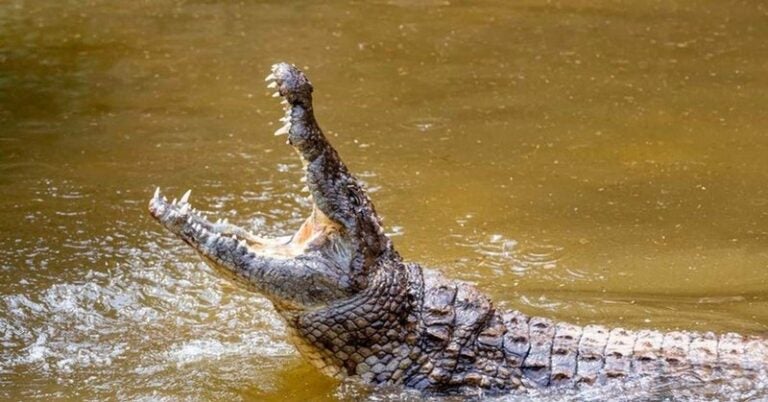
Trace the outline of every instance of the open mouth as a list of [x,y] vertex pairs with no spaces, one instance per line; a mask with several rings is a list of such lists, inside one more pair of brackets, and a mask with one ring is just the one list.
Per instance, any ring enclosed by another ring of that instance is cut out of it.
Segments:
[[[164,226],[194,248],[205,257],[217,262],[231,264],[238,260],[258,255],[274,258],[294,258],[314,249],[320,248],[327,240],[329,236],[339,231],[339,226],[325,215],[312,199],[312,212],[294,235],[275,238],[265,238],[257,236],[245,229],[221,220],[214,222],[207,220],[205,216],[191,206],[189,190],[178,200],[168,201],[158,188],[149,203],[149,213]],[[288,135],[295,125],[302,126],[307,124],[305,117],[307,107],[311,108],[311,86],[304,76],[292,66],[284,64],[276,64],[267,78],[269,88],[277,89],[273,96],[283,98],[281,102],[284,106],[285,116],[279,120],[285,124],[276,131],[274,135]],[[308,164],[302,157],[305,171]]]
[[312,198],[312,212],[294,235],[280,238],[262,238],[245,229],[223,221],[211,222],[191,206],[188,192],[177,201],[169,201],[157,190],[149,203],[150,214],[170,231],[194,248],[213,268],[231,278],[253,286],[258,290],[272,296],[274,302],[289,303],[291,308],[327,302],[343,295],[366,288],[370,273],[379,261],[399,259],[363,186],[349,171],[325,136],[315,120],[312,103],[312,86],[304,74],[294,66],[284,63],[273,65],[271,74],[267,77],[268,87],[278,89],[273,96],[282,98],[286,113],[282,120],[285,124],[274,134],[287,136],[288,143],[297,151],[303,163],[305,182]]
[[335,224],[322,214],[313,203],[312,213],[300,227],[294,235],[271,238],[260,237],[245,229],[220,219],[212,223],[201,213],[191,206],[189,199],[192,190],[188,190],[180,200],[169,201],[157,188],[149,204],[150,214],[168,229],[205,256],[216,260],[225,248],[242,253],[254,253],[275,258],[293,258],[313,249],[319,248],[330,234],[338,230]]

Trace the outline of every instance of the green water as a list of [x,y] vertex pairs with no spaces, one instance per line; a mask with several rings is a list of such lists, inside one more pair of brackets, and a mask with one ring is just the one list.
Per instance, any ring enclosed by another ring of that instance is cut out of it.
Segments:
[[8,0],[0,7],[0,399],[247,400],[333,400],[386,397],[326,378],[302,361],[286,339],[284,326],[265,300],[220,280],[193,253],[149,219],[144,207],[156,185],[177,196],[191,187],[195,204],[209,213],[272,235],[292,232],[307,213],[296,155],[273,135],[282,110],[263,85],[271,63],[286,60],[304,67],[315,85],[317,118],[351,169],[366,182],[377,207],[403,256],[475,284],[502,306],[580,323],[761,334],[768,328],[768,6],[759,1],[534,1],[514,2],[402,1],[378,2],[34,1]]

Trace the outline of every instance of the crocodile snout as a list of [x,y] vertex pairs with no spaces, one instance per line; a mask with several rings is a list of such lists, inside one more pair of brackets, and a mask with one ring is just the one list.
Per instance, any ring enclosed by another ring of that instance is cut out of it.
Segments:
[[272,66],[272,71],[264,80],[269,82],[268,87],[279,90],[272,96],[283,96],[290,105],[301,105],[307,107],[311,107],[311,95],[313,88],[306,76],[296,66],[286,63],[279,63]]

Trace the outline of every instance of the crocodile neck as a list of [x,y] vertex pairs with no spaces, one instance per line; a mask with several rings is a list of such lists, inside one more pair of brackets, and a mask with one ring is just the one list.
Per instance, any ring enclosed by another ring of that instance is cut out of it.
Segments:
[[424,286],[421,267],[414,264],[404,264],[397,259],[388,259],[380,264],[365,290],[352,297],[313,311],[307,312],[290,320],[298,350],[324,373],[338,378],[355,375],[361,376],[364,380],[375,383],[401,383],[409,374],[422,354],[418,344],[419,322]]

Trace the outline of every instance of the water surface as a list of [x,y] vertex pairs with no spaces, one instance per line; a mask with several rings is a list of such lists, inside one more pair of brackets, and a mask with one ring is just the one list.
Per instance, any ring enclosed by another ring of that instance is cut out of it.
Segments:
[[[63,1],[9,0],[0,9],[0,399],[249,400],[344,400],[409,396],[396,390],[371,390],[325,378],[301,360],[285,336],[285,327],[266,300],[220,280],[187,248],[150,219],[144,207],[156,185],[177,196],[190,187],[198,208],[267,234],[285,234],[296,228],[308,211],[301,189],[299,160],[273,133],[282,111],[262,82],[272,63],[284,60],[303,66],[315,84],[317,117],[350,168],[365,182],[402,255],[455,277],[475,283],[501,306],[579,323],[762,334],[768,325],[768,7],[761,1],[532,1],[514,2],[382,1],[364,4],[349,2]],[[559,397],[600,400],[603,390]],[[744,396],[768,399],[768,392]]]

